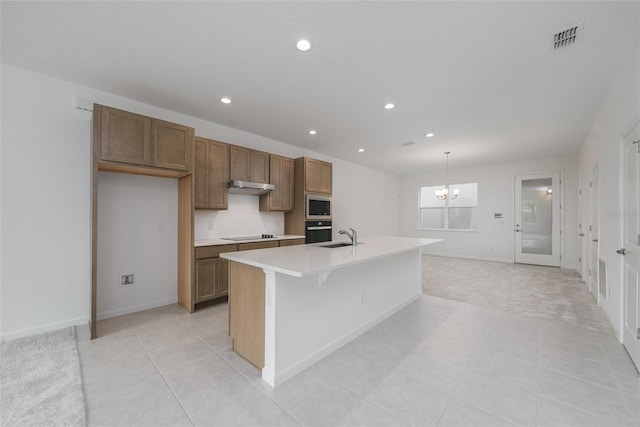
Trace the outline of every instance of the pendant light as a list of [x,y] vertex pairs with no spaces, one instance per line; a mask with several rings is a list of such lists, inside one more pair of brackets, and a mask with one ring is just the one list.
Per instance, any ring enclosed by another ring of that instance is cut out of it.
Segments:
[[439,199],[455,199],[459,194],[459,189],[454,189],[451,195],[449,194],[448,173],[448,156],[452,152],[448,151],[444,153],[446,156],[446,179],[444,189],[435,191],[436,197]]

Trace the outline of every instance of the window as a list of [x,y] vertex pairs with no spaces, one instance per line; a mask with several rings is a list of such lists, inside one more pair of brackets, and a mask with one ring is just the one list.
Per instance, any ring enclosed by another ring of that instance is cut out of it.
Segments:
[[449,194],[453,194],[455,189],[459,191],[459,195],[453,199],[440,199],[436,197],[436,192],[441,190],[446,187],[444,185],[424,187],[420,188],[419,202],[420,218],[419,228],[424,229],[465,230],[476,230],[477,226],[478,183],[466,183],[464,184],[451,184],[447,186]]

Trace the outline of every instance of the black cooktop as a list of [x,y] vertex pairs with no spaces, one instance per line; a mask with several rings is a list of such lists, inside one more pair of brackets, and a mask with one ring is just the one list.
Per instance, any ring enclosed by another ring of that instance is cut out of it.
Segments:
[[270,239],[274,238],[274,235],[270,234],[261,234],[263,235],[254,236],[250,236],[234,237],[220,238],[223,240],[238,241],[255,240],[266,239]]

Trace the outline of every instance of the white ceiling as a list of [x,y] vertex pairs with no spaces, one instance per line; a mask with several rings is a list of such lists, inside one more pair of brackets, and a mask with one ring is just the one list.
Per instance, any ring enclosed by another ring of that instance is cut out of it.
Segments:
[[[400,175],[415,173],[430,168],[444,169],[444,151],[450,151],[450,169],[577,153],[620,67],[638,55],[640,19],[639,2],[456,2],[405,2],[389,1],[367,2],[45,2],[1,2],[2,61],[11,64],[120,95]],[[583,21],[583,38],[575,45],[556,51],[551,48],[552,34]],[[313,49],[303,54],[293,47],[301,36],[310,40]],[[224,95],[234,101],[228,106],[218,101]],[[387,112],[382,106],[392,101],[397,107]],[[427,130],[436,134],[432,139],[423,137]],[[318,129],[314,137],[307,130]]]

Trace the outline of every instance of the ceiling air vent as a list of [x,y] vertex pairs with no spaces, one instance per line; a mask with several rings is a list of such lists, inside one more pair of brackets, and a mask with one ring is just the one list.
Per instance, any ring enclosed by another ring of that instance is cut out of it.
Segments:
[[569,46],[575,43],[581,39],[583,30],[583,22],[576,25],[563,30],[554,34],[553,39],[553,48],[554,50]]

